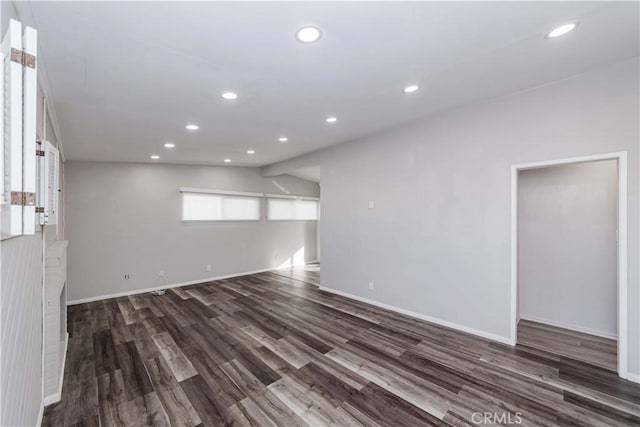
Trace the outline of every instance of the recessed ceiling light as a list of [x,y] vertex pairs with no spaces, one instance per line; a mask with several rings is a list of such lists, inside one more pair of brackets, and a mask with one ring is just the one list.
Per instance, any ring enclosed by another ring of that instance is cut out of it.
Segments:
[[159,160],[160,158],[160,156],[158,155],[154,155],[156,154],[150,156],[150,158],[154,160]]
[[555,38],[566,34],[573,30],[577,27],[577,23],[573,22],[574,23],[568,23],[556,28],[547,34],[547,38]]
[[337,120],[337,118],[332,116],[333,117],[327,117],[326,120],[327,123],[335,123]]
[[308,26],[304,26],[297,30],[296,35],[297,40],[302,43],[312,43],[318,41],[321,37],[322,33],[319,28],[310,25]]
[[227,100],[234,100],[238,98],[238,94],[234,92],[228,91],[226,92],[224,92],[221,94],[222,98],[223,98]]
[[416,92],[419,88],[419,86],[417,85],[410,85],[406,87],[405,86],[404,91],[403,89],[404,93],[411,93]]
[[231,159],[224,159],[225,164],[226,163],[230,163],[231,161]]
[[188,130],[198,130],[199,128],[199,126],[194,124],[188,124],[184,127]]
[[284,137],[280,137],[279,140],[279,142],[284,143],[288,141],[288,138],[283,136]]
[[255,154],[255,150],[247,150],[247,154]]
[[166,148],[174,148],[175,146],[175,144],[171,143],[165,143],[164,146]]

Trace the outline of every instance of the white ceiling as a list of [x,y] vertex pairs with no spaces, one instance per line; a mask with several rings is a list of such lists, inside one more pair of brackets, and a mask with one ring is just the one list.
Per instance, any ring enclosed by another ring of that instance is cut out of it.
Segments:
[[[17,6],[29,13],[38,29],[41,51],[39,61],[44,59],[67,159],[145,162],[153,152],[161,155],[161,162],[218,164],[230,157],[235,165],[261,166],[383,130],[417,118],[465,104],[536,86],[639,54],[638,3],[562,2],[469,2],[283,3],[92,2],[33,2]],[[302,45],[293,38],[296,28],[311,23],[323,28],[323,38],[316,44]],[[555,27],[573,19],[581,22],[578,28],[564,37],[547,41],[543,35]],[[239,92],[240,98],[233,102],[221,100],[220,93],[228,88]],[[421,91],[405,96],[401,88],[410,83],[420,84]],[[183,128],[188,121],[200,124],[200,131],[190,133]],[[328,126],[323,119],[333,113],[339,122]],[[168,140],[178,145],[171,152],[161,147]],[[282,134],[290,138],[285,145],[277,141]],[[247,149],[256,149],[255,155],[246,154]]]

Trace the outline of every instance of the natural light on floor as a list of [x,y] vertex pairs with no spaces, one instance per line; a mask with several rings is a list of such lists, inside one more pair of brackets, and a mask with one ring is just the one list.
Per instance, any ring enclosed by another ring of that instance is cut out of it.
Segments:
[[277,267],[278,269],[290,267],[294,266],[305,265],[305,250],[304,246],[299,249],[290,257],[285,260],[282,264]]

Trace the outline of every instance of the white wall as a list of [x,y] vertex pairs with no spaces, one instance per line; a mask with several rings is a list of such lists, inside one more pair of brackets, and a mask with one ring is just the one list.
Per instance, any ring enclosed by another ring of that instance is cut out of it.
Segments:
[[[181,223],[181,202],[180,187],[189,187],[269,193],[287,193],[310,196],[319,196],[318,184],[290,176],[263,178],[258,168],[83,162],[66,162],[66,189],[67,235],[69,242],[69,300],[78,300],[154,287],[164,283],[157,275],[162,269],[171,284],[277,267],[285,263],[303,248],[305,261],[315,260],[316,254],[316,221],[287,221],[223,222]],[[206,272],[206,265],[212,265],[212,272]],[[125,272],[131,275],[129,280],[124,279]]]
[[42,236],[41,232],[34,235],[12,238],[1,242],[2,249],[1,290],[0,295],[2,314],[2,358],[1,362],[2,394],[0,426],[32,426],[36,424],[42,405]]
[[[371,299],[507,339],[510,331],[510,167],[515,164],[619,151],[628,151],[628,250],[629,371],[640,375],[640,289],[638,275],[639,161],[639,76],[638,57],[614,65],[479,105],[472,105],[383,133],[264,168],[263,175],[276,175],[311,165],[322,165],[322,286]],[[372,210],[367,207],[368,199],[374,200],[376,208]],[[375,291],[368,291],[368,281],[375,281]]]
[[519,298],[519,314],[523,318],[608,337],[617,337],[617,202],[618,182],[616,161],[608,160],[521,171],[518,178]]

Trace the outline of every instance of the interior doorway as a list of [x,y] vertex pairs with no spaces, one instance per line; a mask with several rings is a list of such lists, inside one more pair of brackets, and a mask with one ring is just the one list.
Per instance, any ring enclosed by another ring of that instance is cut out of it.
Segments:
[[315,223],[314,237],[315,243],[315,256],[312,261],[308,261],[306,265],[296,267],[294,271],[289,272],[294,275],[299,279],[316,286],[320,286],[321,243],[322,211],[321,207],[322,203],[321,168],[319,165],[307,166],[288,172],[288,174],[317,184],[319,193]]
[[[619,376],[627,379],[627,295],[626,152],[599,155],[516,165],[512,166],[511,247],[512,322],[511,337],[512,344],[526,344],[574,357],[618,372]],[[610,181],[609,186],[595,179],[596,171]],[[581,173],[582,179],[593,179],[591,187],[579,181]],[[567,179],[572,182],[558,184],[558,179]],[[520,297],[531,297],[523,303]],[[540,287],[532,290],[531,285]]]

